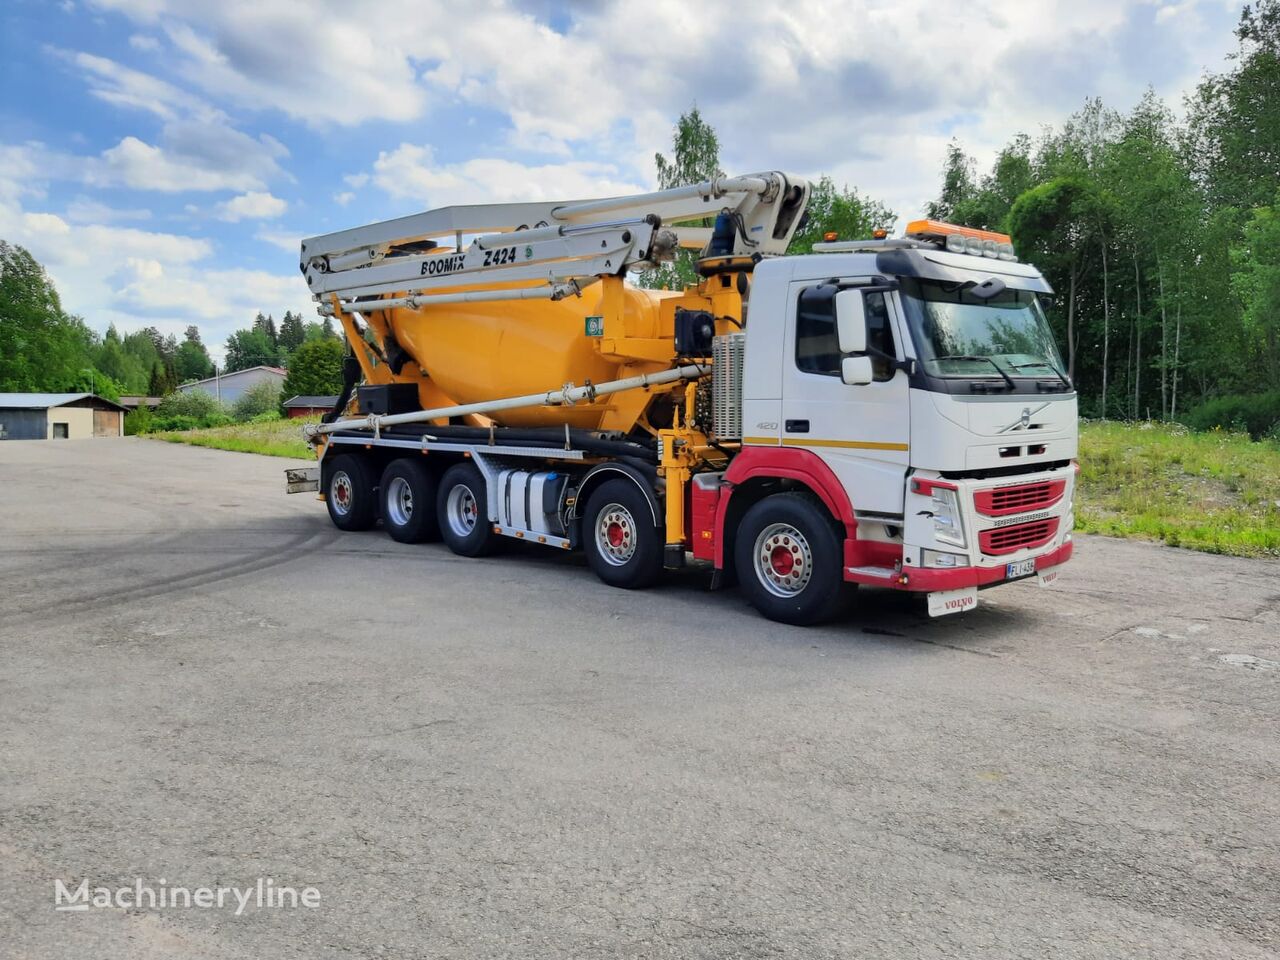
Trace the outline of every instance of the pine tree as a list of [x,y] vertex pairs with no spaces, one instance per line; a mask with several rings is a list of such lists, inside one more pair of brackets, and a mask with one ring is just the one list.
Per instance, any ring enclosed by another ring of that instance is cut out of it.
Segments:
[[306,334],[300,313],[296,314],[290,311],[286,311],[279,330],[279,345],[284,349],[292,353],[306,340]]

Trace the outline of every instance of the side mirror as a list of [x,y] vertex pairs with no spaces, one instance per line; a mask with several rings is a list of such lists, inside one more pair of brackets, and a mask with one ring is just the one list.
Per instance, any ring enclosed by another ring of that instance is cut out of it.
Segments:
[[841,354],[853,354],[864,353],[867,349],[867,331],[864,300],[862,292],[856,289],[840,290],[834,298],[838,341]]
[[841,378],[843,383],[847,385],[866,385],[872,383],[874,378],[874,371],[871,357],[865,356],[846,357],[841,360]]

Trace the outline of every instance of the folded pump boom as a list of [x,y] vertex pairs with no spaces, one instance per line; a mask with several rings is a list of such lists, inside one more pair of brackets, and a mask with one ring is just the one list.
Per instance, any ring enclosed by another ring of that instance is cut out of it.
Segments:
[[323,312],[372,309],[364,298],[379,298],[375,309],[480,300],[555,299],[576,294],[602,276],[619,275],[672,259],[677,246],[702,249],[712,242],[712,230],[689,222],[708,220],[725,211],[735,227],[731,248],[720,252],[740,256],[784,254],[808,199],[808,183],[774,172],[740,177],[720,177],[698,184],[637,195],[581,201],[452,206],[308,239],[302,242],[300,267]]

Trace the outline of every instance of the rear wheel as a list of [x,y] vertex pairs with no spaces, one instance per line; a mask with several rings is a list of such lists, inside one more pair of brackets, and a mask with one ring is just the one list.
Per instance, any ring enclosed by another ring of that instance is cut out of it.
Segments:
[[377,519],[378,512],[376,479],[370,465],[360,457],[349,453],[335,457],[324,473],[327,478],[325,487],[326,503],[330,517],[335,526],[345,531],[365,530],[373,526]]
[[485,480],[478,468],[472,463],[458,463],[448,469],[441,479],[436,496],[438,526],[441,538],[454,553],[464,556],[477,557],[490,553],[498,541],[487,516],[487,497]]
[[795,625],[810,625],[830,619],[840,612],[851,592],[842,577],[842,545],[838,527],[816,499],[807,494],[785,493],[768,496],[746,511],[735,540],[735,562],[741,587],[752,606],[769,619]]
[[589,496],[583,516],[583,540],[588,564],[602,581],[612,586],[633,589],[649,587],[661,576],[663,545],[661,530],[653,525],[652,511],[648,500],[632,481],[618,478],[606,481]]
[[383,524],[388,534],[400,543],[414,543],[439,539],[436,505],[436,481],[429,469],[420,461],[401,457],[389,464],[383,473],[380,484]]

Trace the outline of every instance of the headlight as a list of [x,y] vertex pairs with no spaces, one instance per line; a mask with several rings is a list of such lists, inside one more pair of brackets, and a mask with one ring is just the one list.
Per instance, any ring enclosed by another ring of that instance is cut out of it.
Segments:
[[933,487],[931,508],[935,537],[939,541],[961,547],[967,546],[960,515],[956,491]]
[[956,568],[968,565],[968,558],[964,555],[924,549],[922,553],[922,566],[936,568]]

